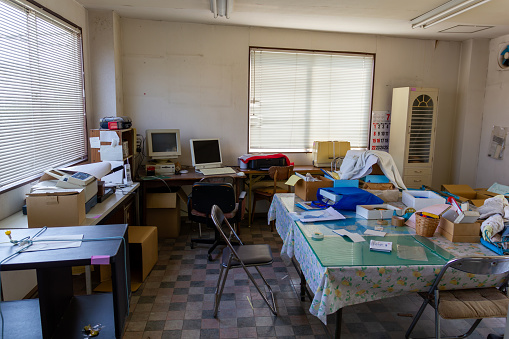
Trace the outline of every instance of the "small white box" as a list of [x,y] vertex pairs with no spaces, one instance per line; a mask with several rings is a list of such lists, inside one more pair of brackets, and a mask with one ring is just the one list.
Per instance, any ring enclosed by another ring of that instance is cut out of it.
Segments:
[[416,209],[416,210],[420,210],[426,207],[438,204],[446,204],[446,199],[437,194],[431,191],[408,190],[404,190],[402,196],[402,202],[408,207],[412,207]]
[[[386,204],[380,204],[376,205],[356,205],[356,214],[366,219],[391,219],[393,215],[394,210],[401,210],[394,206]],[[376,208],[383,208],[386,210],[380,210]]]

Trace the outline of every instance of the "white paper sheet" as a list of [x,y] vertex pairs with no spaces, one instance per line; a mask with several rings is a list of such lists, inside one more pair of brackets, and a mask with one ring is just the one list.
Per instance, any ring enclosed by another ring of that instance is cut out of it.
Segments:
[[119,138],[118,134],[114,131],[105,130],[101,130],[100,133],[100,141],[103,142],[113,142],[115,141],[118,146],[119,143]]
[[115,147],[113,143],[111,144],[113,145],[101,145],[100,148],[100,153],[101,161],[122,161],[123,159],[123,150],[121,145],[116,145]]
[[350,238],[353,242],[362,242],[366,240],[360,235],[355,233],[352,233],[343,229],[338,229],[340,230],[334,230],[333,232],[338,234],[342,236],[346,236]]
[[[106,183],[118,184],[122,184],[123,182],[123,175],[124,171],[122,169],[118,171],[105,176],[100,179]],[[110,168],[115,168],[123,165],[123,161],[111,161],[107,162],[104,162],[110,164]]]
[[346,219],[343,215],[331,207],[330,207],[325,210],[317,211],[309,211],[301,213],[299,217],[299,220],[303,222],[311,222],[324,221],[337,220]]
[[100,138],[98,137],[90,137],[89,139],[90,143],[90,147],[93,149],[99,149],[100,147]]
[[366,230],[364,233],[364,235],[370,235],[384,237],[386,234],[386,232],[383,232],[375,230]]
[[[36,237],[34,242],[32,246],[28,247],[24,252],[29,252],[45,250],[63,249],[66,248],[80,247],[83,238],[83,234],[78,235],[71,235],[49,236],[42,236]],[[50,241],[52,240],[56,240],[58,239],[62,239],[57,241]],[[65,240],[71,240],[69,241],[63,241]]]

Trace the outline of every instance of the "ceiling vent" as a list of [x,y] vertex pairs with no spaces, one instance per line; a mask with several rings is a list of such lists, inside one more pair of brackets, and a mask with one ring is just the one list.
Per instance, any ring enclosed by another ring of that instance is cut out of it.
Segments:
[[498,65],[501,70],[508,70],[509,68],[509,43],[505,42],[507,43],[500,44],[499,47],[499,52],[497,56],[498,60]]

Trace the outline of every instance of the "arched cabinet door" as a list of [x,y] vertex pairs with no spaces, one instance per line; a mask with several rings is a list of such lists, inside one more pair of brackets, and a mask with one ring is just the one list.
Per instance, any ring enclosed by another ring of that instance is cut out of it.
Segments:
[[393,89],[393,97],[391,115],[391,128],[390,135],[389,152],[393,157],[407,187],[412,188],[419,188],[423,185],[431,186],[432,181],[433,159],[435,143],[435,137],[438,101],[438,89],[430,88],[405,87]]

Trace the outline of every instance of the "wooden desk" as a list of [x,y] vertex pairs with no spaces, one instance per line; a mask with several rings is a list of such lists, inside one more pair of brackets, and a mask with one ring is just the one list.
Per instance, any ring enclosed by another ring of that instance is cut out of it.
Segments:
[[[248,201],[247,199],[248,213],[248,217],[249,227],[251,224],[251,214],[255,212],[252,209],[252,190],[254,185],[268,177],[268,170],[254,170],[248,169],[244,170],[240,169],[238,170],[246,175],[245,185],[247,186],[247,193]],[[309,165],[295,165],[293,171],[303,174],[309,173],[315,175],[323,173],[320,168]]]
[[[147,213],[146,200],[147,193],[151,191],[162,190],[167,193],[172,187],[175,188],[175,193],[181,186],[192,185],[206,177],[211,177],[195,172],[194,168],[189,168],[188,173],[182,174],[166,175],[150,176],[146,176],[146,172],[142,168],[138,172],[138,179],[141,185],[142,213],[142,224],[146,226],[146,217]],[[234,174],[220,175],[220,176],[231,177],[234,179],[237,195],[242,191],[242,182],[245,177]]]

